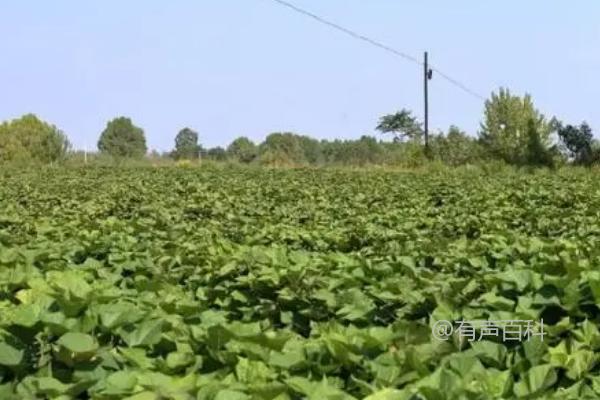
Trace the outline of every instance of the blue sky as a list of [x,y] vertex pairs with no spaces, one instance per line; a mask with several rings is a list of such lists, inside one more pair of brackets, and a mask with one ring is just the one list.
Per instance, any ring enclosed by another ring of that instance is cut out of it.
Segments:
[[[145,130],[150,149],[171,150],[177,130],[188,126],[198,131],[204,146],[225,145],[242,134],[258,141],[273,131],[292,131],[320,138],[355,138],[372,133],[380,115],[406,107],[422,116],[422,80],[419,66],[369,46],[275,4],[272,0],[141,0],[115,1],[22,0],[3,3],[0,15],[0,120],[11,119],[31,111],[65,131],[76,148],[93,148],[108,119],[125,114]],[[432,64],[485,96],[502,85],[517,93],[530,92],[541,111],[575,124],[585,120],[599,130],[600,58],[600,3],[592,0],[573,2],[524,1],[370,0],[291,0],[298,5],[419,58],[428,49]],[[483,103],[437,77],[431,83],[431,128],[445,129],[453,123],[475,135],[482,117]]]

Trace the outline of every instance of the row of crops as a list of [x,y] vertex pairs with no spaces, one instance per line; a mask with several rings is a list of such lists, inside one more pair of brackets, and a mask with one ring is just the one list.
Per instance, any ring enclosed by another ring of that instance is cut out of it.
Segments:
[[[34,171],[0,171],[0,399],[263,400],[315,399],[426,400],[523,398],[600,399],[599,329],[600,301],[600,188],[592,172],[479,174],[475,172],[405,173],[376,171],[282,170],[228,168],[87,168]],[[471,343],[455,336],[446,341],[433,338],[431,329],[436,320],[544,320],[546,336],[527,341],[504,342],[499,336]]]

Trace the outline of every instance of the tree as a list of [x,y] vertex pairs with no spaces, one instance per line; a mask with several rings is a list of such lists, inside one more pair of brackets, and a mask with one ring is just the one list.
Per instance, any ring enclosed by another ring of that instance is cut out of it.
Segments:
[[575,164],[584,165],[590,165],[593,161],[593,152],[592,148],[593,142],[593,134],[591,129],[587,123],[584,122],[578,127],[570,125],[562,126],[562,124],[557,124],[557,131],[560,140],[567,149],[569,156]]
[[303,151],[304,158],[308,163],[313,164],[317,164],[321,163],[323,158],[321,146],[319,141],[315,139],[308,136],[303,135],[298,137],[299,142],[301,147]]
[[333,164],[350,165],[383,164],[385,161],[385,146],[382,142],[378,142],[376,138],[364,135],[359,140],[336,140],[332,141],[322,140],[319,144],[321,158],[324,162]]
[[0,125],[0,161],[15,161],[17,160],[25,162],[34,161],[47,163],[57,161],[65,156],[70,147],[70,144],[65,134],[54,126],[42,121],[36,116],[32,114],[28,114],[20,118],[9,122],[5,122]]
[[213,147],[215,148],[210,148],[206,153],[206,157],[211,160],[216,161],[226,161],[227,159],[227,154],[226,150],[221,147]]
[[198,133],[188,128],[183,128],[177,135],[175,139],[175,148],[173,151],[173,156],[176,160],[185,159],[193,160],[199,158],[200,147],[198,144]]
[[143,130],[133,124],[130,118],[124,117],[119,117],[108,122],[106,128],[101,134],[98,144],[98,148],[100,152],[108,154],[115,157],[138,158],[143,157],[147,151],[146,141]]
[[481,149],[479,143],[473,138],[469,137],[466,133],[455,126],[451,126],[445,136],[443,134],[437,135],[432,135],[430,141],[430,145],[434,158],[440,160],[446,164],[451,165],[462,165],[478,161],[482,155]]
[[227,153],[229,157],[239,162],[245,163],[249,163],[253,161],[257,158],[258,154],[258,148],[251,140],[246,137],[239,137],[230,144],[227,149]]
[[383,156],[386,164],[406,167],[411,168],[421,166],[428,162],[428,158],[423,150],[423,147],[421,143],[414,141],[402,142],[395,141],[391,142],[385,142],[381,143],[384,150]]
[[548,148],[551,128],[545,117],[534,106],[530,95],[526,95],[522,98],[511,94],[508,89],[501,88],[497,94],[493,92],[490,99],[485,102],[484,121],[481,126],[480,137],[481,143],[492,156],[502,159],[509,163],[519,164],[526,156],[525,152],[529,139],[530,121],[533,121],[533,127],[539,136],[540,143],[544,148]]
[[267,136],[264,142],[260,145],[259,152],[261,162],[267,164],[301,164],[306,162],[304,151],[300,140],[300,136],[289,132],[283,133],[273,133]]
[[379,131],[383,133],[391,133],[395,135],[395,140],[400,140],[405,137],[410,139],[419,140],[423,133],[421,126],[416,117],[412,116],[410,111],[404,109],[396,113],[382,116],[376,128]]
[[554,167],[554,161],[551,151],[543,144],[539,133],[537,129],[535,121],[532,119],[529,121],[527,135],[528,140],[526,148],[526,152],[524,161],[525,165],[541,167],[539,166]]

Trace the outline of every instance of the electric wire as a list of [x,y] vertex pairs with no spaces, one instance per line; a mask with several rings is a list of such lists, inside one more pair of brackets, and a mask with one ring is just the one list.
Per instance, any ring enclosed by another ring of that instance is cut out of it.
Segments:
[[[342,26],[327,19],[302,8],[285,0],[271,0],[274,2],[305,16],[313,19],[320,23],[342,32],[358,40],[362,41],[402,58],[419,65],[423,67],[424,63],[412,56],[364,35]],[[431,69],[442,78],[466,93],[478,99],[486,101],[486,98],[463,83],[447,74],[432,65]]]

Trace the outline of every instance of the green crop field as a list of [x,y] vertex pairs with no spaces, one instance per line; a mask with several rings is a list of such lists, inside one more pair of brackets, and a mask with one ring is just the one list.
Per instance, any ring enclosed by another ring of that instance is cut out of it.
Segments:
[[[410,172],[260,169],[230,167],[172,168],[80,168],[0,172],[0,399],[116,399],[155,400],[328,399],[489,399],[512,398],[600,399],[600,332],[600,188],[596,173],[575,170],[555,172],[468,171]],[[525,321],[542,322],[544,335],[514,342],[495,335],[471,342],[455,332],[443,341],[433,335],[432,326],[439,321]]]

